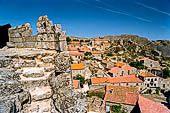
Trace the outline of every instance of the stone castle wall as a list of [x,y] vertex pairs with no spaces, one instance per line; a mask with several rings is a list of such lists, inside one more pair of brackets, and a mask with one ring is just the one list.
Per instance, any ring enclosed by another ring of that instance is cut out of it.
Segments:
[[30,24],[28,23],[18,26],[10,28],[8,31],[9,37],[9,41],[7,44],[8,47],[17,48],[30,48],[47,49],[61,51],[66,51],[67,47],[66,38],[66,32],[61,30],[61,24],[57,24],[53,25],[52,21],[48,20],[48,17],[46,16],[40,16],[37,22],[37,35],[33,35],[32,33],[32,29]]

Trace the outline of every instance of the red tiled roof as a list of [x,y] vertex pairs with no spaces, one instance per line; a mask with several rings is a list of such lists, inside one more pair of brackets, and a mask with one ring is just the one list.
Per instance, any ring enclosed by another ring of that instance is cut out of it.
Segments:
[[111,43],[104,42],[103,44],[107,44],[106,45]]
[[143,81],[139,79],[139,78],[134,75],[129,75],[127,76],[119,77],[115,77],[101,78],[93,78],[91,79],[92,83],[92,84],[96,84],[109,83],[142,83]]
[[125,103],[131,105],[136,105],[137,100],[139,96],[139,94],[137,93],[127,92],[126,94],[126,98]]
[[99,38],[95,39],[95,41],[110,41],[107,39],[102,39]]
[[125,63],[120,62],[116,62],[118,63],[114,64],[114,66],[121,67],[125,65]]
[[78,41],[74,41],[72,42],[69,43],[75,45],[77,44],[80,44],[80,42]]
[[121,71],[122,69],[118,67],[114,67],[110,70],[109,71],[109,72],[115,74],[113,73],[117,73]]
[[139,61],[144,60],[149,60],[154,62],[158,62],[157,61],[150,59],[146,57],[142,58],[137,60]]
[[108,78],[108,82],[111,83],[140,83],[144,82],[137,77],[135,76],[137,75],[127,75],[129,76],[116,77],[112,77]]
[[90,51],[90,48],[85,47],[81,47],[80,49],[79,47],[80,51],[85,51],[83,52],[87,51]]
[[122,69],[127,70],[132,70],[134,68],[128,65],[126,65],[122,67]]
[[158,77],[158,76],[153,74],[149,72],[141,72],[143,73],[139,73],[138,75],[144,77]]
[[[137,87],[133,87],[119,86],[109,85],[107,86],[106,87],[106,94],[104,100],[108,102],[116,103],[125,104],[132,105],[136,105],[136,103],[138,99],[138,89]],[[130,95],[133,96],[135,97],[129,97]],[[134,99],[131,99],[132,98]]]
[[75,88],[79,88],[79,86],[80,80],[73,80],[73,87]]
[[69,52],[69,55],[72,56],[84,56],[84,53],[82,52]]
[[164,106],[158,103],[148,99],[141,96],[139,96],[139,98],[138,102],[141,113],[170,113],[170,112],[167,107]]
[[68,50],[71,51],[77,51],[79,49],[76,47],[68,47]]
[[84,69],[84,65],[82,64],[72,64],[71,67],[72,65],[72,70],[83,70]]
[[92,54],[101,54],[101,52],[99,51],[91,51]]
[[93,84],[104,83],[108,83],[108,79],[106,78],[91,78],[92,85]]

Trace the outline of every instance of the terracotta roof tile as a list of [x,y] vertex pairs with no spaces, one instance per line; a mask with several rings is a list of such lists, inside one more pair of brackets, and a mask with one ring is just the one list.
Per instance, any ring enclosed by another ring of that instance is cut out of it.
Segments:
[[144,77],[158,77],[158,76],[153,74],[149,72],[141,72],[143,73],[139,73],[138,75]]
[[150,59],[146,57],[142,58],[137,60],[139,61],[144,60],[149,60],[154,62],[158,62],[157,61]]
[[108,41],[110,40],[106,39],[96,38],[95,41]]
[[120,62],[116,62],[118,63],[114,64],[114,66],[121,67],[125,65],[125,63]]
[[[127,104],[131,105],[135,105],[138,98],[138,89],[137,87],[133,87],[119,86],[110,85],[106,86],[106,94],[104,100],[108,102],[116,103]],[[129,95],[135,95],[132,100],[130,100],[131,98],[130,99]]]
[[84,53],[82,52],[69,52],[69,55],[72,56],[84,56]]
[[83,70],[84,69],[84,65],[82,64],[72,64],[72,70]]
[[79,88],[80,80],[73,80],[73,87],[75,88]]
[[106,44],[111,44],[107,42],[102,43],[108,45]]
[[101,54],[101,51],[91,51],[92,54]]
[[80,49],[79,47],[79,50],[84,52],[89,51],[90,51],[90,48],[85,47],[81,47]]
[[69,43],[75,45],[77,44],[80,44],[80,42],[78,41],[74,41],[72,42]]
[[113,73],[117,73],[121,71],[122,71],[122,69],[118,67],[113,67],[113,69],[112,67],[110,71],[109,69],[109,72],[115,74]]
[[111,83],[142,83],[144,82],[137,77],[135,76],[137,75],[127,75],[129,76],[116,77],[112,77],[108,78],[108,82]]
[[141,96],[139,96],[138,104],[139,104],[140,109],[141,113],[170,113],[170,112],[167,107],[164,106],[158,103],[148,99]]
[[134,68],[128,65],[124,65],[122,68],[122,69],[127,70],[132,70]]
[[68,50],[71,51],[77,51],[79,49],[76,47],[68,47]]
[[134,75],[127,75],[129,76],[118,77],[114,77],[100,78],[93,78],[91,79],[92,83],[92,84],[96,84],[109,83],[143,83],[143,81],[139,79],[139,78]]
[[103,83],[108,83],[108,79],[106,78],[91,78],[91,80],[92,84]]

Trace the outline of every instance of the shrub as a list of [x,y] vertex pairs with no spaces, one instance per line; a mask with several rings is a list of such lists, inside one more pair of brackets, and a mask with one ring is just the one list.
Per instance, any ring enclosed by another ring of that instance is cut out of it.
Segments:
[[89,56],[93,54],[90,52],[85,52],[85,56]]
[[73,41],[80,41],[77,39],[73,39]]
[[111,105],[111,113],[126,113],[123,109],[122,111],[122,106],[120,105]]
[[84,83],[85,85],[85,77],[79,74],[78,74],[73,78],[76,80],[80,80],[80,85],[82,88]]
[[67,37],[66,40],[67,42],[71,42],[71,38],[69,37]]
[[90,42],[90,40],[85,40],[85,42]]
[[112,52],[108,52],[110,53],[107,53],[107,56],[113,56]]
[[160,87],[157,87],[156,90],[156,94],[158,94],[159,96],[160,91]]
[[100,91],[89,91],[87,95],[89,97],[96,96],[102,99],[104,99],[105,93]]
[[80,42],[84,42],[84,40],[80,40]]
[[167,67],[162,70],[163,72],[163,77],[166,78],[170,77],[170,71],[168,67]]

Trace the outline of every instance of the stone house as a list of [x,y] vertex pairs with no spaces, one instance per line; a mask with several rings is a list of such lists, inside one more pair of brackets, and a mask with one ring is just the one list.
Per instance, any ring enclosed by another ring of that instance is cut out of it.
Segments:
[[159,87],[162,89],[166,90],[170,90],[170,79],[168,79],[160,78],[160,83]]
[[94,45],[96,45],[100,44],[101,45],[103,43],[108,43],[109,40],[107,39],[101,38],[97,38],[93,40],[94,42],[93,41]]
[[117,77],[111,77],[97,78],[91,78],[92,87],[93,86],[100,86],[104,85],[102,86],[108,85],[123,86],[137,87],[139,91],[140,91],[143,86],[143,81],[137,77],[135,76],[137,75],[127,75],[129,76]]
[[78,47],[68,47],[68,51],[77,52],[78,52]]
[[66,33],[66,31],[62,31],[61,28],[61,24],[57,24],[53,25],[53,22],[49,20],[48,21],[48,16],[40,16],[37,22],[37,35],[33,35],[32,33],[32,29],[30,24],[28,23],[15,27],[9,28],[8,32],[9,38],[9,42],[7,42],[7,46],[10,48],[32,48],[43,49],[47,49],[61,51],[67,51]]
[[73,64],[71,65],[72,67],[72,75],[73,77],[79,74],[83,76],[85,76],[85,69],[84,71],[85,68],[83,64]]
[[160,67],[160,66],[159,62],[145,57],[141,59],[138,59],[138,61],[142,61],[144,64],[146,66],[150,68],[155,68]]
[[144,81],[144,85],[143,83],[144,88],[153,88],[160,87],[160,80],[161,78],[160,77],[148,72],[143,72],[138,74],[137,73],[137,77]]
[[100,60],[102,60],[102,56],[101,58],[102,52],[98,51],[91,51],[93,58]]
[[108,72],[108,74],[112,77],[124,76],[124,70],[118,67],[115,67],[111,68]]
[[124,65],[124,67],[123,65],[121,69],[125,70],[124,71],[123,75],[124,73],[124,75],[137,74],[137,69],[133,67],[132,67],[129,65]]
[[80,42],[78,41],[73,41],[69,43],[69,46],[72,47],[80,47]]
[[111,105],[121,105],[123,110],[128,113],[130,113],[135,106],[138,99],[138,89],[135,87],[119,86],[110,85],[106,86],[106,92],[105,97],[104,99],[106,108],[109,107],[109,109]]
[[109,48],[111,44],[112,43],[104,42],[102,44],[102,49],[104,49],[104,50]]
[[82,52],[69,52],[69,54],[73,60],[79,61],[79,63],[81,59],[84,59],[84,53]]
[[85,52],[83,53],[87,52],[90,52],[91,51],[90,48],[86,47],[80,47],[79,50],[81,52]]

